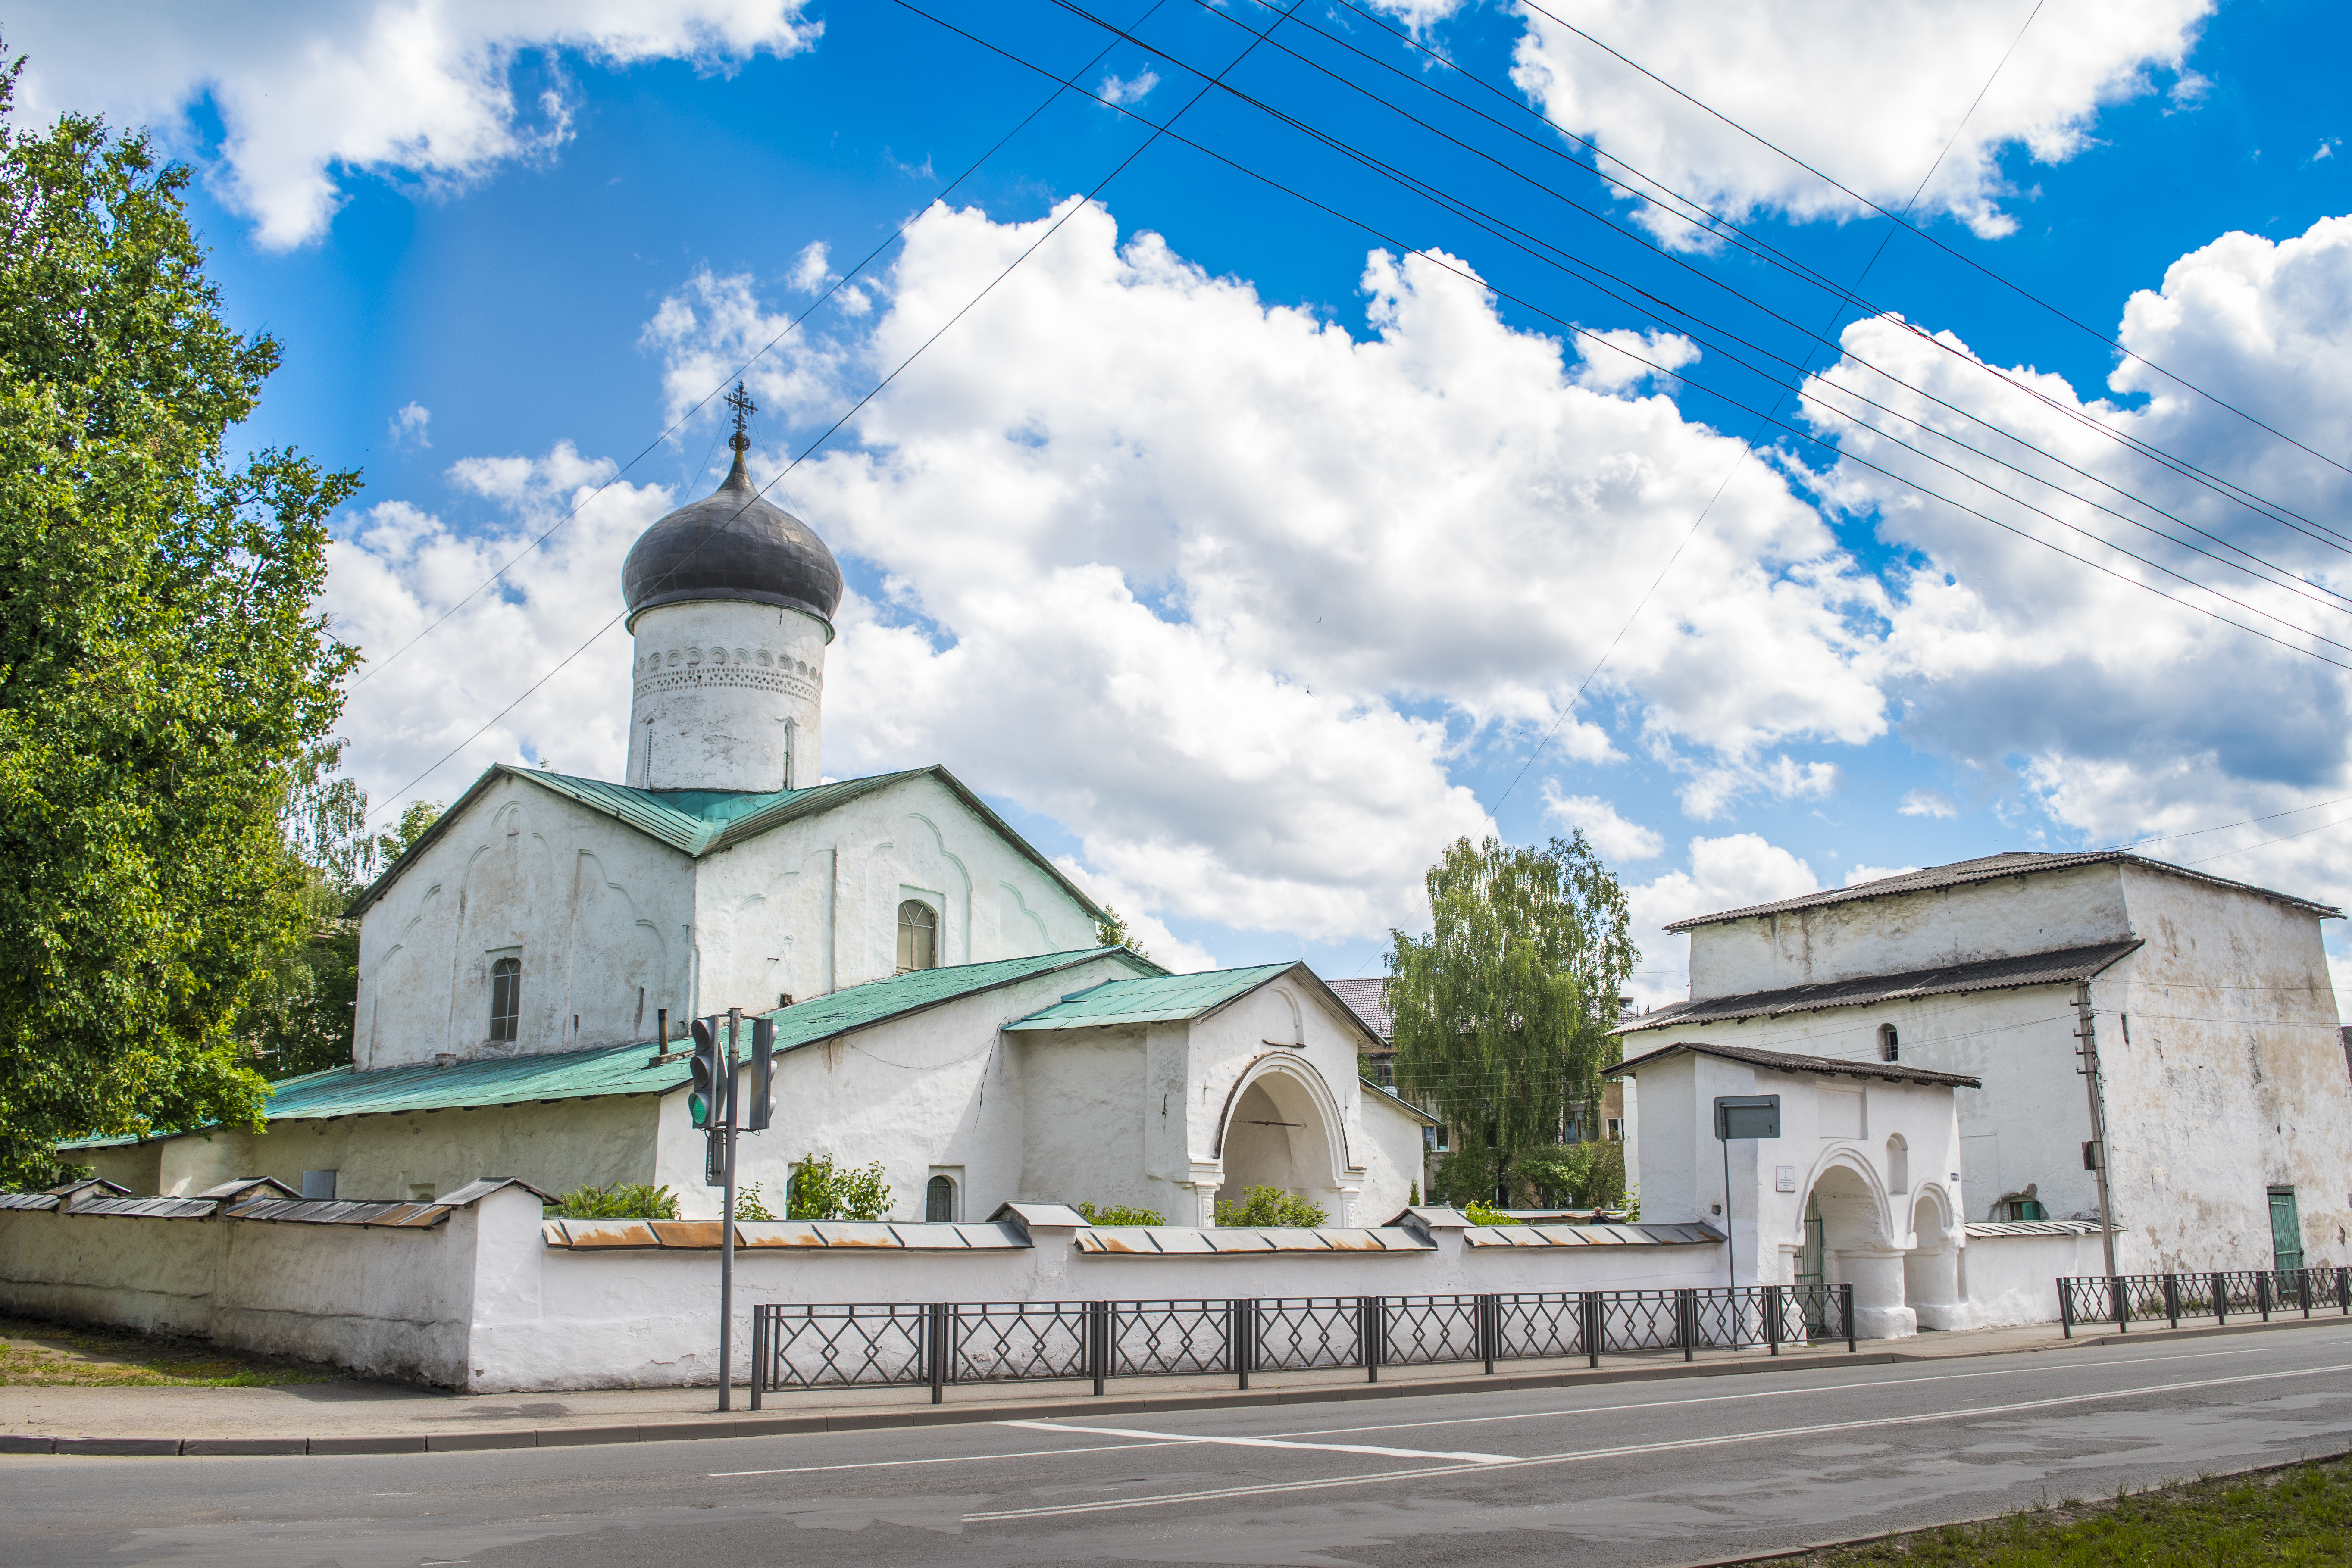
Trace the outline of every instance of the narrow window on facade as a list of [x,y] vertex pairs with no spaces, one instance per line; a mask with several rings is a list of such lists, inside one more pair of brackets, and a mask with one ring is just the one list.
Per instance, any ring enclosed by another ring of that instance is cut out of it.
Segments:
[[908,900],[898,905],[898,919],[897,973],[937,967],[937,919],[935,912],[921,901]]
[[1895,1062],[1899,1061],[1899,1040],[1896,1029],[1890,1024],[1881,1026],[1878,1032],[1878,1040],[1880,1059],[1885,1061]]
[[926,1220],[932,1223],[953,1223],[956,1218],[955,1184],[947,1175],[935,1175],[927,1185]]
[[1623,1118],[1610,1118],[1606,1120],[1607,1135],[1610,1141],[1622,1141],[1624,1126]]
[[488,1039],[495,1042],[511,1042],[517,1039],[520,1007],[520,959],[510,956],[498,959],[491,969],[491,994]]
[[2010,1222],[2039,1222],[2047,1218],[2046,1209],[2039,1200],[2029,1198],[2005,1199],[1999,1207],[1998,1218]]

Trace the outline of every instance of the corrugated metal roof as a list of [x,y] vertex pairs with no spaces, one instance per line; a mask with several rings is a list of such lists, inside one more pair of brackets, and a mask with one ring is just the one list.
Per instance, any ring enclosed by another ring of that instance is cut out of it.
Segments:
[[2131,862],[2148,870],[2243,892],[2311,911],[2322,917],[2341,917],[2342,912],[2335,906],[2198,872],[2121,850],[2057,852],[2011,852],[1902,873],[1854,885],[1671,922],[1664,929],[1679,933],[1697,926],[1872,898],[1895,895],[2027,874],[2105,863]]
[[2101,1234],[2104,1228],[2096,1221],[2063,1220],[2057,1221],[1969,1222],[1964,1228],[1966,1235],[1971,1239],[2034,1236],[2085,1236]]
[[213,1217],[218,1206],[215,1200],[201,1197],[120,1197],[89,1200],[77,1203],[69,1211],[76,1216],[103,1216],[170,1218],[201,1218]]
[[1725,1234],[1704,1223],[1625,1223],[1590,1225],[1530,1225],[1471,1227],[1463,1231],[1465,1244],[1474,1247],[1603,1247],[1694,1245],[1722,1242]]
[[521,779],[632,827],[684,853],[697,858],[722,851],[785,823],[826,811],[896,784],[926,776],[935,779],[1098,920],[1106,912],[944,767],[936,766],[769,793],[719,791],[656,791],[507,764],[496,764],[485,771],[416,841],[357,897],[345,913],[355,918],[380,898],[413,862],[454,825],[472,801],[502,777]]
[[1253,989],[1301,966],[1292,962],[1238,968],[1106,982],[1066,997],[1059,1002],[1005,1026],[1008,1030],[1057,1030],[1192,1019],[1213,1011]]
[[446,1203],[283,1199],[264,1198],[236,1205],[226,1211],[226,1218],[239,1220],[289,1223],[351,1225],[378,1228],[426,1228],[445,1223],[452,1209]]
[[1393,1040],[1393,1018],[1387,1000],[1388,980],[1384,977],[1327,979],[1328,987],[1370,1030],[1386,1042]]
[[1181,1256],[1349,1252],[1353,1253],[1419,1252],[1435,1249],[1433,1241],[1403,1228],[1268,1228],[1108,1227],[1081,1229],[1074,1239],[1078,1252],[1104,1256]]
[[56,1195],[45,1192],[0,1194],[0,1210],[51,1210],[58,1207],[60,1200]]
[[2118,942],[2015,956],[1886,975],[1862,977],[1761,992],[1702,998],[1660,1008],[1621,1024],[1613,1032],[1623,1036],[1671,1027],[1772,1017],[1936,996],[2087,980],[2144,944],[2136,938]]
[[[691,1078],[690,1053],[677,1051],[656,1061],[657,1044],[648,1041],[579,1051],[478,1060],[444,1066],[421,1064],[361,1073],[347,1068],[278,1082],[263,1109],[270,1122],[484,1107],[632,1093],[664,1093],[684,1085]],[[1140,970],[1156,973],[1158,966],[1125,948],[1098,948],[917,971],[855,987],[765,1014],[776,1021],[778,1052],[869,1027],[980,992],[1105,957]],[[141,1139],[92,1139],[58,1145],[62,1149],[116,1146]]]
[[[957,1251],[1024,1249],[1031,1244],[1018,1228],[1011,1224],[876,1223],[817,1221],[756,1222],[736,1222],[736,1247],[746,1249]],[[543,1240],[551,1248],[583,1250],[645,1249],[711,1250],[720,1248],[725,1238],[718,1221],[559,1218],[542,1221]]]
[[1604,1076],[1634,1075],[1639,1070],[1685,1052],[1706,1055],[1777,1071],[1953,1087],[1981,1088],[1980,1079],[1873,1060],[1847,1060],[1771,1051],[1727,1044],[1686,1041],[1669,1044],[1604,1071]]

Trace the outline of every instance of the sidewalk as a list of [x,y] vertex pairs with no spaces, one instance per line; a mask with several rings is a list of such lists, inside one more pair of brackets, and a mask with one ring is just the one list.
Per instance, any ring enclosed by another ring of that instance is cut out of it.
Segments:
[[1174,1410],[1461,1394],[1916,1362],[2344,1324],[2335,1314],[2257,1323],[2061,1334],[2056,1324],[1924,1334],[1898,1341],[1864,1342],[1857,1353],[1819,1349],[1786,1354],[1704,1352],[1687,1364],[1675,1352],[1608,1357],[1597,1371],[1577,1359],[1503,1364],[1491,1377],[1471,1365],[1382,1369],[1381,1382],[1369,1384],[1361,1368],[1253,1375],[1250,1390],[1237,1391],[1231,1376],[1115,1379],[1098,1399],[1083,1382],[953,1385],[936,1407],[927,1387],[820,1390],[765,1395],[761,1411],[749,1411],[749,1390],[736,1389],[733,1412],[719,1414],[713,1386],[467,1396],[385,1383],[328,1383],[258,1388],[0,1387],[0,1454],[235,1455],[426,1452],[741,1437],[1007,1419],[1142,1414]]

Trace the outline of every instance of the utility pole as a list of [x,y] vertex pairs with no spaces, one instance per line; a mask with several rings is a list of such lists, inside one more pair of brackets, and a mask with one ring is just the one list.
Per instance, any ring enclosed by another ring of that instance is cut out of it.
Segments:
[[2114,1215],[2109,1186],[2107,1134],[2104,1112],[2104,1092],[2098,1055],[2089,981],[2076,982],[2075,998],[2078,1023],[2078,1073],[2085,1078],[2092,1138],[2085,1147],[2086,1164],[2093,1170],[2099,1207],[2105,1272],[2110,1281],[2116,1276]]
[[723,1143],[723,1191],[721,1268],[721,1317],[719,1341],[719,1411],[731,1410],[732,1267],[734,1255],[734,1207],[736,1199],[736,1144],[739,1060],[738,1040],[742,1017],[740,1007],[729,1009],[722,1055],[725,1087],[720,1098],[724,1116],[711,1135]]

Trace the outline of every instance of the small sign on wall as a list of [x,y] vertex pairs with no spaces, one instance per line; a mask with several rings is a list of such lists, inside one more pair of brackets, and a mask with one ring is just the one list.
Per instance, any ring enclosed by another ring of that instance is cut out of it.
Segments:
[[1781,1166],[1775,1168],[1775,1191],[1782,1193],[1793,1193],[1796,1189],[1796,1171],[1793,1166]]

